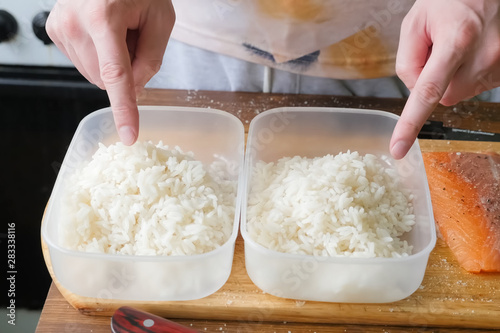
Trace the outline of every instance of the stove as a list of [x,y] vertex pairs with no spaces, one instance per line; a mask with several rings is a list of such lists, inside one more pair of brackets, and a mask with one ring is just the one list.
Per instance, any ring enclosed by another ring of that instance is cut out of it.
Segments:
[[[15,224],[16,236],[16,261],[15,300],[16,308],[40,309],[43,305],[51,280],[42,257],[40,238],[40,225],[44,210],[68,146],[81,119],[93,111],[110,105],[106,93],[88,82],[50,40],[45,32],[45,21],[56,0],[0,0],[0,179],[2,186],[0,193],[0,210],[2,214],[0,233],[1,253],[7,256],[8,225]],[[7,307],[10,297],[0,297],[0,304]],[[3,260],[3,272],[8,272],[7,260]]]
[[45,29],[45,24],[50,11],[56,1],[54,0],[2,0],[0,3],[0,64],[7,65],[42,66],[73,67],[71,61],[61,52],[57,48],[52,42],[48,36]]

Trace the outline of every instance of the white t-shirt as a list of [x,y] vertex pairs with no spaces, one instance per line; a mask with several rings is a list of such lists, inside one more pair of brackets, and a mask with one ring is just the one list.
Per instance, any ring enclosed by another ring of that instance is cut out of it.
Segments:
[[399,37],[401,21],[413,4],[415,0],[209,0],[173,0],[177,20],[171,38],[196,47],[251,62],[295,73],[335,79],[360,79],[384,77],[394,75],[395,60]]

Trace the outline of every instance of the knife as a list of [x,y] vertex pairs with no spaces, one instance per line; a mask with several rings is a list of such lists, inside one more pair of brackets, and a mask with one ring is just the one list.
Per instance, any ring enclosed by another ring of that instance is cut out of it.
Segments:
[[127,306],[123,306],[116,310],[111,319],[111,329],[113,333],[146,333],[144,332],[153,333],[197,333],[198,331],[189,328],[164,318]]
[[448,127],[444,126],[443,122],[437,121],[427,121],[424,125],[419,133],[418,138],[421,139],[431,139],[454,140],[477,141],[489,141],[500,142],[500,133],[495,133],[479,131]]

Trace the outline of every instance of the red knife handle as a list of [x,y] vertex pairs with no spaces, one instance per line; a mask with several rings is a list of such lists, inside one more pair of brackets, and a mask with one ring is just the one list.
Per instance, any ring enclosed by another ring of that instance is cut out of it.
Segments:
[[190,333],[196,333],[197,331],[184,326],[164,318],[129,307],[125,306],[116,310],[111,319],[111,328],[113,333]]

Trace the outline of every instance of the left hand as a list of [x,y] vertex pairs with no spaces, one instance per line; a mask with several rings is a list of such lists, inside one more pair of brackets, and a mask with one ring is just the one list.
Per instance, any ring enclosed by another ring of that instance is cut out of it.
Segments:
[[484,91],[492,89],[500,85],[500,0],[417,0],[403,21],[396,63],[396,72],[411,92],[391,139],[390,150],[393,157],[399,159],[404,157],[415,140],[421,128],[438,103],[448,106],[455,104],[464,99],[472,97]]

